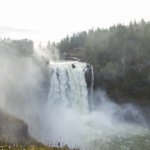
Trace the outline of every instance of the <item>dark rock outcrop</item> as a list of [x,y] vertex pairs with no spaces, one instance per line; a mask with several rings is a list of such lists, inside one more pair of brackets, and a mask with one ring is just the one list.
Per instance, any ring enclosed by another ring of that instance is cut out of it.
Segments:
[[76,67],[73,63],[72,66],[72,68],[75,68]]
[[92,66],[89,64],[88,63],[86,69],[85,73],[85,77],[88,89],[89,88],[90,88],[92,84]]

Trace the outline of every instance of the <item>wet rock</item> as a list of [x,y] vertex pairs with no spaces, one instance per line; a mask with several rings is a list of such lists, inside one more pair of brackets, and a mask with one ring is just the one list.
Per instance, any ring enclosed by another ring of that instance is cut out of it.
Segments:
[[90,64],[87,64],[85,74],[85,78],[87,83],[87,87],[90,88],[92,83],[92,69]]
[[72,68],[75,68],[76,67],[73,63],[72,66]]

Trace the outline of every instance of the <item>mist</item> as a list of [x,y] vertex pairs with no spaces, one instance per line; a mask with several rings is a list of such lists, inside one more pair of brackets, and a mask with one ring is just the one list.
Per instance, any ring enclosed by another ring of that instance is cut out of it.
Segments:
[[[63,144],[67,144],[73,147],[77,145],[84,149],[93,141],[101,140],[107,142],[113,138],[126,138],[146,133],[147,124],[139,108],[130,104],[119,105],[113,102],[108,98],[106,93],[100,89],[93,92],[93,96],[89,95],[83,71],[86,64],[79,62],[72,62],[61,64],[53,64],[49,63],[49,60],[59,60],[58,53],[55,53],[58,55],[53,55],[46,50],[34,50],[29,53],[25,54],[21,51],[9,45],[6,50],[1,48],[0,55],[0,98],[0,108],[23,120],[28,124],[31,135],[43,143],[48,144],[60,142]],[[92,103],[92,109],[90,110],[86,102],[89,98]],[[63,88],[57,92],[57,86],[56,81],[59,81],[59,86]],[[75,65],[77,71],[73,72],[72,64]],[[51,94],[51,88],[56,88],[55,93]],[[64,72],[67,72],[69,78],[65,78]],[[64,89],[66,84],[71,90]],[[61,103],[58,102],[58,94],[61,93],[59,99]],[[62,94],[70,94],[68,98]],[[88,111],[84,111],[84,107],[88,108]],[[65,82],[65,81],[69,81],[69,85]],[[69,79],[70,72],[72,75]],[[77,97],[77,101],[73,100]],[[78,98],[82,100],[78,102]],[[57,71],[55,74],[55,67]]]
[[24,120],[29,126],[29,131],[33,126],[36,133],[36,126],[38,130],[39,129],[38,125],[40,124],[40,120],[42,111],[43,109],[44,101],[46,101],[47,85],[47,69],[44,60],[41,59],[35,51],[31,51],[31,53],[25,55],[21,49],[13,48],[13,46],[4,47],[2,50],[3,46],[1,42],[0,61],[0,68],[1,66],[0,74],[1,78],[0,79],[0,104],[1,108],[19,118]]

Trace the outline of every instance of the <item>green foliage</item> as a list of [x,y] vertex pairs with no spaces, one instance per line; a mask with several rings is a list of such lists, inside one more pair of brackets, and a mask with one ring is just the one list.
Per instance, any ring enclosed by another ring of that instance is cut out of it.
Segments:
[[61,51],[61,52],[65,52],[71,50],[81,50],[85,44],[86,42],[87,32],[83,31],[85,32],[82,32],[77,34],[73,34],[73,36],[69,37],[68,35],[66,38],[62,39],[60,43],[57,45],[58,47]]

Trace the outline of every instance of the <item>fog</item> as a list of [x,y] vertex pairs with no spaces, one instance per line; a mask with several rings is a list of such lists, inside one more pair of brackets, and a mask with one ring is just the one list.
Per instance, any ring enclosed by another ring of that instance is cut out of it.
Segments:
[[[58,141],[64,144],[68,144],[71,146],[79,145],[82,147],[86,147],[91,141],[102,140],[106,138],[109,140],[113,137],[129,137],[135,135],[139,135],[146,132],[146,122],[141,112],[137,107],[130,104],[120,105],[116,104],[109,99],[104,91],[100,90],[94,91],[93,96],[89,96],[89,98],[92,103],[92,109],[85,113],[74,108],[73,105],[65,105],[54,103],[50,103],[50,101],[54,101],[58,93],[54,93],[53,97],[49,98],[51,82],[55,82],[51,77],[52,73],[51,71],[51,67],[49,64],[49,60],[58,60],[59,57],[52,57],[53,55],[44,52],[48,50],[39,51],[35,49],[30,55],[20,54],[17,49],[13,48],[8,48],[8,49],[0,51],[0,98],[0,108],[14,115],[23,120],[28,124],[30,133],[38,140],[46,144],[57,143]],[[82,91],[82,94],[86,94],[86,90],[88,90],[84,85],[85,80],[83,82],[83,86],[81,81],[81,87],[76,86],[76,90]],[[74,74],[76,75],[82,73],[82,69],[79,62],[79,70]],[[72,81],[76,79],[71,79],[70,83],[78,85],[78,83]],[[61,74],[57,73],[57,77],[60,76],[59,79],[60,80]],[[69,99],[70,101],[74,101],[74,99]],[[81,103],[76,105],[80,107]],[[59,71],[63,73],[63,70]],[[62,80],[66,80],[63,77]],[[67,98],[63,100],[66,101]],[[83,98],[87,96],[85,95]]]
[[40,123],[39,119],[43,108],[42,109],[45,99],[46,101],[46,89],[47,71],[44,65],[44,61],[42,64],[37,54],[33,53],[32,55],[21,55],[18,51],[17,49],[9,48],[8,49],[2,50],[0,52],[0,68],[1,66],[0,75],[0,106],[6,111],[22,119],[28,123],[29,125],[34,123],[36,124],[32,126],[37,128],[38,124],[37,121]]

